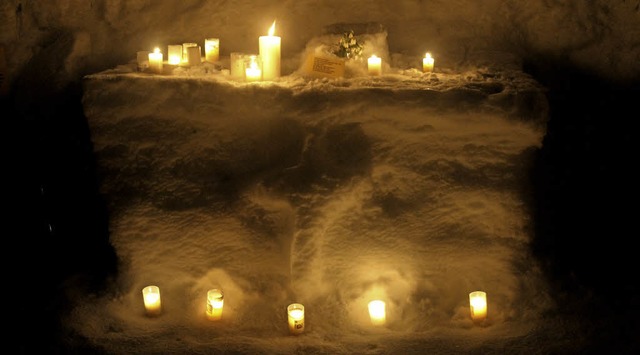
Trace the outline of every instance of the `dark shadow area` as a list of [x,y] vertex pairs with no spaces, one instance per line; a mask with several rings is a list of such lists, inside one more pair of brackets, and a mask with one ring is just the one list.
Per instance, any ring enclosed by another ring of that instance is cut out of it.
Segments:
[[[10,235],[5,236],[8,246],[4,257],[12,262],[6,269],[10,276],[10,318],[7,324],[10,330],[9,354],[45,354],[82,353],[87,347],[81,337],[64,328],[64,317],[71,312],[76,301],[103,292],[117,271],[117,256],[109,241],[108,216],[104,202],[99,194],[93,154],[87,123],[82,110],[80,85],[72,83],[60,86],[52,79],[56,73],[48,73],[49,81],[44,81],[35,74],[27,72],[34,65],[26,65],[27,71],[21,75],[9,94],[1,98],[0,107],[5,126],[3,137],[8,155],[4,171],[8,180],[9,198],[7,202]],[[85,353],[97,353],[93,349]]]
[[537,58],[525,65],[525,70],[549,90],[550,118],[542,147],[537,153],[533,170],[535,237],[532,245],[534,253],[541,261],[550,280],[559,309],[575,319],[585,319],[584,328],[593,344],[584,353],[606,353],[627,354],[639,352],[640,316],[640,301],[636,269],[635,205],[636,159],[633,146],[640,94],[640,85],[636,83],[615,83],[577,69],[564,59]]

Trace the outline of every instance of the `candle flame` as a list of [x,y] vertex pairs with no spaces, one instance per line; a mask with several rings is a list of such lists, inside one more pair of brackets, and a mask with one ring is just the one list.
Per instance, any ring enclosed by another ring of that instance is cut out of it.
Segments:
[[275,26],[276,22],[275,19],[268,32],[268,34],[269,36],[273,36],[275,31]]
[[157,46],[154,50],[154,53],[160,53],[160,50]]
[[427,52],[425,56],[425,58],[432,58],[431,54],[428,52]]

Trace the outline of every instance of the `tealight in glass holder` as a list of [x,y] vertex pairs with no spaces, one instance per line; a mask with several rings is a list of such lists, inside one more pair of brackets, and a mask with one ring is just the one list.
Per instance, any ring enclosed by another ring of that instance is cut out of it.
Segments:
[[150,285],[143,288],[142,292],[143,296],[143,299],[147,315],[150,316],[158,316],[161,312],[161,300],[159,287],[154,285]]
[[289,329],[291,334],[295,335],[303,333],[305,328],[304,315],[304,306],[299,303],[294,303],[287,306],[288,321]]
[[181,44],[175,44],[173,45],[168,45],[168,64],[173,65],[179,65],[182,61],[183,52],[183,48]]
[[243,81],[245,77],[245,67],[244,58],[246,54],[239,52],[231,52],[230,55],[230,74],[231,78],[239,81]]
[[246,55],[244,58],[245,77],[245,81],[250,82],[262,81],[262,63],[261,59],[259,55],[252,54],[250,55]]
[[224,295],[221,289],[216,288],[208,290],[207,295],[207,300],[206,315],[209,320],[220,320],[222,316],[223,307],[224,301]]

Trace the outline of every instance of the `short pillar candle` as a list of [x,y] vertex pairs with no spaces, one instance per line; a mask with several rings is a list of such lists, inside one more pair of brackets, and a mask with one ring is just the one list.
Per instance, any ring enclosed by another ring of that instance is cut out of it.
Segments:
[[147,315],[152,316],[158,316],[161,312],[161,300],[159,287],[154,285],[150,285],[143,288],[142,292],[143,296],[143,299]]
[[299,303],[293,303],[288,306],[287,309],[289,329],[291,334],[299,334],[303,333],[305,328],[304,313],[304,306]]
[[386,321],[386,317],[385,302],[381,300],[374,300],[369,302],[368,306],[370,318],[372,324],[377,326],[384,325]]
[[474,291],[469,294],[470,309],[471,317],[474,321],[481,321],[487,318],[487,302],[486,293],[482,291]]

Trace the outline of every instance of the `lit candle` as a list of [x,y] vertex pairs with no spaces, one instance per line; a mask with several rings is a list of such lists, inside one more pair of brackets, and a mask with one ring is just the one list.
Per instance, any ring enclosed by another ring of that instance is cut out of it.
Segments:
[[161,312],[161,304],[160,291],[158,287],[153,285],[145,287],[142,291],[144,303],[147,315],[152,316],[159,315]]
[[432,72],[434,67],[434,59],[428,51],[423,59],[423,72]]
[[160,52],[159,48],[155,48],[154,52],[150,53],[149,53],[148,57],[149,61],[149,66],[151,70],[155,73],[162,73],[163,65],[163,54]]
[[291,334],[300,334],[304,332],[304,305],[297,303],[292,303],[287,308],[289,329]]
[[368,60],[368,71],[370,75],[375,75],[373,76],[381,75],[382,70],[381,65],[381,58],[376,56],[377,55],[372,55]]
[[482,291],[474,291],[469,294],[470,306],[471,318],[475,321],[480,321],[484,320],[487,316],[487,306],[486,293]]
[[217,38],[209,38],[205,39],[205,59],[206,61],[211,63],[215,62],[219,60],[219,46],[220,40]]
[[182,45],[178,44],[176,45],[168,45],[168,64],[174,65],[178,65],[181,63],[182,59]]
[[245,54],[238,52],[232,52],[230,55],[230,74],[232,78],[239,80],[243,80],[245,77],[245,65],[244,60]]
[[262,62],[263,80],[271,80],[280,76],[281,66],[280,62],[281,58],[281,38],[278,36],[274,36],[275,26],[275,20],[270,28],[267,36],[259,36],[259,52]]
[[245,68],[245,80],[249,82],[260,81],[262,78],[262,71],[260,67],[260,60],[259,56],[253,55],[248,56],[248,62],[246,62]]
[[207,294],[207,302],[206,315],[209,320],[220,320],[222,315],[223,306],[224,300],[224,296],[222,290],[218,289],[210,289]]
[[374,325],[384,325],[386,321],[385,302],[381,300],[374,300],[369,302],[368,306],[371,322]]

